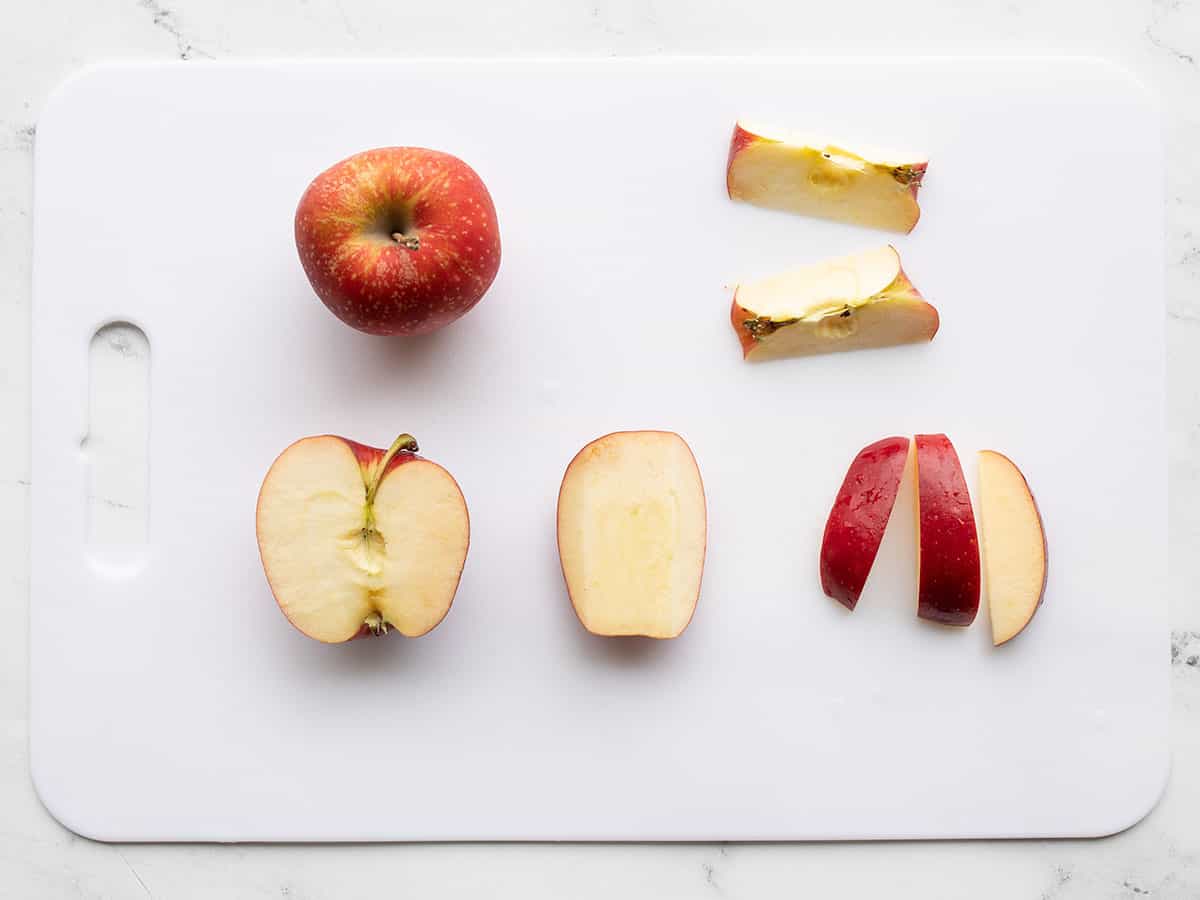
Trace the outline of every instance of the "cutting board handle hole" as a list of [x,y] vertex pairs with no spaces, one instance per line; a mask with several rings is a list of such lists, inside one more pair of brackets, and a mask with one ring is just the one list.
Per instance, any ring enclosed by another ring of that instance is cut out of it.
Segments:
[[150,343],[144,331],[130,322],[116,321],[101,326],[89,341],[88,430],[79,443],[80,460],[87,466],[86,487],[87,548],[89,560],[96,571],[115,576],[135,574],[144,564],[149,534],[149,485],[148,481],[150,362]]

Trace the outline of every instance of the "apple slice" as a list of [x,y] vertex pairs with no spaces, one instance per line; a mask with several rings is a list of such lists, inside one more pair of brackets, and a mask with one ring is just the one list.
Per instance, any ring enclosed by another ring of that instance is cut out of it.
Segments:
[[849,151],[825,141],[808,139],[739,122],[735,126],[727,162],[727,190],[730,198],[765,207],[907,233],[914,228],[920,216],[917,194],[927,167],[927,159],[911,154],[883,154]]
[[978,610],[980,587],[980,563],[977,533],[969,494],[958,457],[949,439],[944,434],[922,435],[915,436],[918,496],[917,516],[919,533],[918,617],[948,625],[965,626],[972,624]]
[[706,547],[706,502],[699,470],[687,443],[676,433],[657,431],[634,431],[609,434],[586,445],[569,464],[560,487],[557,514],[557,537],[562,568],[571,602],[584,628],[600,636],[640,635],[655,638],[675,638],[688,626],[697,605]]
[[909,452],[910,440],[904,437],[888,437],[863,448],[851,463],[828,518],[823,538],[820,559],[820,576],[824,592],[851,610],[855,608],[875,559],[894,505]]
[[985,450],[979,456],[981,534],[983,546],[984,568],[994,645],[998,646],[1012,639],[1027,626],[1042,602],[1047,577],[1047,546],[1039,510],[1024,475],[1008,457],[995,451]]
[[444,468],[416,455],[418,445],[410,435],[401,435],[386,452],[339,437],[326,435],[301,439],[284,450],[267,472],[258,497],[256,528],[261,558],[271,591],[284,615],[299,631],[321,642],[336,643],[369,634],[382,634],[393,628],[410,638],[427,633],[443,620],[454,598],[469,547],[469,521],[465,500],[456,482]]
[[897,251],[890,245],[869,251],[828,260],[766,279],[736,286],[730,318],[746,359],[754,361],[931,341],[940,326],[937,310],[925,301],[903,271]]

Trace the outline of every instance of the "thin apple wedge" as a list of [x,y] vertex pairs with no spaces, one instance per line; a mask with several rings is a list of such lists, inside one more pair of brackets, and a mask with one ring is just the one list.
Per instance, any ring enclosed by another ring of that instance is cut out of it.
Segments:
[[943,434],[917,434],[915,438],[917,470],[917,519],[919,534],[918,567],[918,617],[947,625],[966,626],[973,622],[977,614],[980,594],[980,563],[977,532],[970,497],[958,457],[949,439]]
[[825,593],[851,610],[855,608],[874,562],[895,502],[909,453],[910,439],[903,437],[889,437],[873,443],[859,452],[849,467],[828,518],[822,542],[820,558],[820,578]]
[[929,162],[915,154],[880,154],[864,150],[852,151],[822,140],[816,140],[740,122],[735,125],[727,163],[727,190],[730,198],[765,207],[906,233],[914,228],[920,216],[917,194]]
[[676,433],[657,431],[611,433],[586,445],[569,464],[560,487],[557,515],[557,533],[560,558],[570,600],[583,626],[591,633],[603,636],[676,637],[687,627],[696,609],[705,555],[707,526],[705,497],[697,463],[685,441]]
[[979,454],[980,518],[985,578],[994,645],[998,646],[1012,639],[1028,625],[1042,603],[1047,577],[1047,546],[1040,512],[1023,474],[1008,457],[995,451],[985,450]]
[[896,249],[889,245],[869,251],[832,259],[763,280],[736,286],[731,311],[731,321],[746,360],[756,361],[931,341],[940,326],[937,310],[925,300],[905,274]]

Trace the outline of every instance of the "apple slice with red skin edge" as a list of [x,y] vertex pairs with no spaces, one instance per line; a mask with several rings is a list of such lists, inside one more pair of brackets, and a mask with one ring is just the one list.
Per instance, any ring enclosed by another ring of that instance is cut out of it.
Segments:
[[861,148],[857,153],[826,142],[738,121],[734,129],[727,162],[726,185],[729,198],[765,207],[904,233],[911,232],[921,215],[917,195],[929,161],[913,154],[883,154]]
[[1006,456],[996,451],[984,450],[979,455],[980,534],[982,539],[984,570],[994,645],[998,646],[1007,642],[1025,629],[1042,604],[1047,578],[1047,542],[1039,509],[1023,472]]
[[706,503],[699,469],[689,446],[677,433],[660,431],[615,432],[590,442],[575,455],[565,472],[558,499],[557,539],[564,578],[573,608],[586,630],[599,636],[642,636],[661,639],[676,638],[689,625],[698,602],[706,547]]
[[950,440],[943,434],[919,434],[915,436],[917,480],[918,560],[918,617],[946,625],[969,626],[977,616],[980,594],[980,562],[977,531],[969,494],[958,457]]
[[855,608],[874,562],[895,502],[908,458],[911,441],[905,437],[888,437],[863,448],[852,461],[837,495],[826,524],[820,553],[820,576],[824,593],[851,610]]
[[294,232],[299,257],[314,291],[335,316],[355,329],[374,335],[414,335],[434,331],[461,317],[478,303],[495,279],[502,254],[495,206],[483,181],[465,162],[447,153],[416,147],[390,147],[370,150],[351,156],[318,175],[304,192],[295,215]]
[[924,299],[903,270],[896,248],[888,245],[869,251],[830,259],[762,280],[736,286],[730,316],[746,361],[757,361],[932,341],[940,325],[937,310]]
[[464,497],[453,477],[439,465],[418,455],[416,440],[403,434],[385,451],[330,434],[301,439],[284,450],[269,469],[260,490],[256,512],[257,539],[268,584],[284,616],[301,632],[321,642],[334,643],[395,630],[411,638],[425,634],[442,621],[453,602],[469,546],[469,519]]

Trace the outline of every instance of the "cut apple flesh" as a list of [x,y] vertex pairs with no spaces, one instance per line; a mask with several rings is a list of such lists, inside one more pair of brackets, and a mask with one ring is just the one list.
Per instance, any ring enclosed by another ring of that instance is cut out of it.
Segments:
[[727,168],[727,188],[730,198],[761,206],[905,233],[912,231],[921,215],[916,196],[928,162],[914,155],[895,156],[851,151],[826,142],[738,123],[732,138]]
[[747,360],[763,360],[931,341],[940,323],[936,309],[924,300],[902,269],[897,251],[889,245],[869,251],[828,260],[760,281],[737,285],[730,318]]
[[706,505],[700,474],[692,453],[681,437],[669,432],[645,431],[612,433],[583,447],[567,468],[560,490],[557,523],[559,552],[568,592],[576,613],[587,631],[604,636],[639,635],[669,639],[680,634],[690,622],[698,600],[706,545]]
[[[277,459],[264,481],[259,498],[257,526],[261,556],[271,589],[284,615],[304,634],[324,642],[344,642],[366,630],[377,632],[392,628],[409,637],[424,634],[441,622],[452,602],[467,553],[469,526],[465,503],[456,482],[441,466],[410,454],[397,454],[381,474],[378,469],[383,454],[331,435],[298,440]],[[372,502],[368,502],[368,484],[376,476],[380,479]],[[363,466],[356,445],[374,462]]]
[[979,456],[981,531],[983,547],[984,569],[994,644],[998,646],[1012,639],[1026,627],[1042,602],[1047,574],[1046,542],[1040,514],[1026,480],[1014,463],[1002,454],[985,449]]

